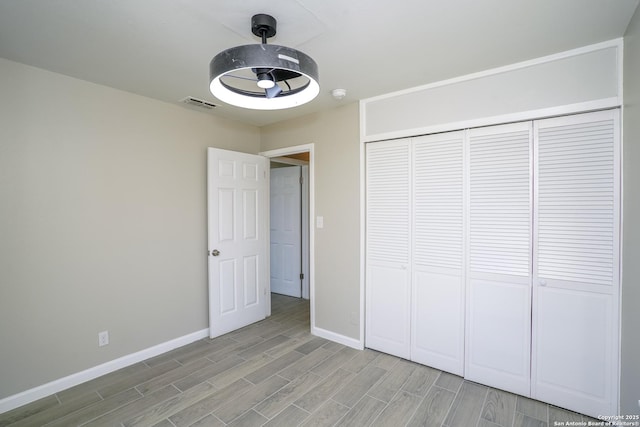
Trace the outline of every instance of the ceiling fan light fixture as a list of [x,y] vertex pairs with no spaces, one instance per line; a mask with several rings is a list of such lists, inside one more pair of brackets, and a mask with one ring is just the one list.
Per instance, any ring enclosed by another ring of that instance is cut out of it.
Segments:
[[304,53],[289,47],[266,44],[266,39],[275,35],[275,19],[267,15],[259,14],[252,17],[252,32],[263,39],[261,44],[239,46],[224,50],[216,55],[210,63],[210,90],[215,97],[228,104],[249,109],[271,110],[284,109],[302,105],[314,99],[319,93],[318,67],[315,61]]
[[258,77],[257,86],[263,89],[269,89],[273,88],[276,84],[271,77],[267,74],[262,73],[264,74],[258,74],[257,77]]

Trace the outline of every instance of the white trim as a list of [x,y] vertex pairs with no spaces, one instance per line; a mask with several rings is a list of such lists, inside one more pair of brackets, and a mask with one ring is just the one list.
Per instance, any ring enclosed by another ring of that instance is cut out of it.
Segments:
[[209,336],[209,329],[207,328],[165,342],[113,360],[47,383],[5,398],[0,401],[0,414],[69,388],[150,358],[167,352],[174,349],[191,343]]
[[615,39],[619,42],[616,49],[618,62],[617,67],[617,72],[618,84],[617,91],[618,89],[619,106],[622,106],[624,103],[624,37],[619,39]]
[[[621,400],[622,390],[622,345],[623,341],[622,330],[622,318],[623,312],[622,308],[623,286],[623,279],[624,273],[623,269],[624,227],[624,209],[625,205],[624,196],[624,187],[625,183],[624,176],[624,147],[625,143],[624,132],[624,111],[625,107],[624,104],[620,107],[619,116],[619,130],[620,134],[619,155],[619,197],[620,202],[619,219],[619,236],[618,249],[619,257],[618,261],[619,281],[616,302],[618,311],[618,315],[616,320],[618,325],[618,334],[617,338],[619,345],[617,359],[617,389],[615,392],[617,397],[616,414],[622,414],[622,404]],[[640,407],[640,398],[638,403]]]
[[415,92],[481,78],[504,73],[563,59],[614,47],[620,51],[623,45],[623,37],[558,53],[550,55],[503,66],[457,77],[389,93],[365,99],[360,102],[365,104],[369,102],[381,100]]
[[359,320],[360,324],[359,333],[359,346],[364,349],[365,343],[365,320],[366,282],[365,278],[366,274],[366,192],[366,165],[365,142],[360,142],[360,165],[359,169],[360,189],[360,251],[360,279],[359,300],[360,313]]
[[[618,229],[613,231],[618,238],[617,255],[617,263],[618,267],[617,276],[617,282],[613,294],[613,302],[614,310],[618,311],[614,322],[617,334],[614,348],[613,363],[615,364],[613,370],[617,375],[613,381],[612,394],[612,399],[614,403],[611,409],[616,413],[620,413],[621,400],[620,398],[621,392],[620,390],[621,382],[622,326],[621,316],[622,312],[622,303],[621,299],[622,289],[622,274],[621,270],[622,262],[622,243],[623,239],[622,228],[622,213],[624,206],[622,200],[623,165],[622,112],[620,108],[613,111],[614,124],[614,133],[617,133],[617,144],[614,145],[614,181],[617,185],[616,191],[618,198],[618,203],[614,206],[617,210],[617,223],[613,220]],[[613,140],[616,141],[616,135]]]
[[[594,111],[620,107],[622,100],[619,96],[609,98],[561,106],[551,107],[540,109],[506,114],[495,116],[447,123],[417,128],[406,129],[390,132],[366,136],[361,129],[361,142],[367,143],[377,141],[410,137],[486,126],[506,124],[516,122],[527,121]],[[363,117],[360,122],[364,122]]]
[[365,336],[366,331],[365,327],[366,319],[366,242],[366,153],[365,139],[366,131],[366,113],[365,115],[366,106],[364,100],[360,100],[359,105],[360,127],[360,162],[359,166],[360,192],[360,284],[359,294],[360,318],[359,316],[360,326],[359,330],[360,336],[358,344],[360,349],[364,349],[366,343]]
[[258,154],[269,158],[280,157],[288,155],[309,152],[309,210],[309,288],[310,310],[310,320],[311,330],[313,331],[315,327],[315,309],[314,305],[315,299],[315,227],[313,227],[315,214],[315,166],[314,143],[306,144],[265,151]]
[[327,339],[334,342],[353,348],[357,350],[363,350],[364,348],[361,340],[356,339],[352,338],[330,331],[312,326],[311,330],[311,334],[319,337]]
[[308,165],[308,162],[304,160],[300,160],[292,158],[284,157],[274,157],[269,159],[273,162],[274,162],[296,166],[303,166]]
[[310,154],[309,164],[311,164],[311,154],[314,148],[314,143],[309,143],[295,146],[291,146],[277,149],[269,150],[257,153],[260,155],[271,158],[284,157],[289,155],[302,153],[309,152]]
[[[557,115],[566,115],[616,107],[622,105],[623,99],[623,38],[617,38],[611,40],[517,63],[456,77],[364,99],[360,101],[360,138],[362,142],[369,142],[407,137],[474,127],[551,117]],[[414,129],[367,135],[366,131],[367,127],[367,105],[370,103],[413,93],[511,72],[530,67],[610,48],[616,48],[618,56],[618,87],[618,96],[600,100],[542,109],[465,121],[455,122]]]
[[366,117],[367,119],[366,111],[367,103],[371,100],[368,99],[364,100],[359,100],[359,116],[360,120],[359,125],[360,135],[360,142],[371,142],[370,138],[367,138],[366,127]]
[[[618,263],[618,271],[619,275],[618,279],[617,296],[615,303],[617,306],[618,345],[616,363],[617,361],[617,387],[614,391],[616,398],[616,414],[620,414],[622,406],[622,345],[623,339],[622,328],[623,324],[622,320],[623,274],[624,220],[624,209],[625,205],[624,196],[624,147],[625,143],[624,132],[624,119],[625,115],[624,92],[624,83],[625,79],[624,70],[624,40],[623,38],[618,54],[619,64],[618,64],[620,76],[619,81],[619,85],[620,107],[618,115],[619,147],[619,163],[617,166],[619,169],[619,222]],[[640,407],[640,398],[638,402]]]

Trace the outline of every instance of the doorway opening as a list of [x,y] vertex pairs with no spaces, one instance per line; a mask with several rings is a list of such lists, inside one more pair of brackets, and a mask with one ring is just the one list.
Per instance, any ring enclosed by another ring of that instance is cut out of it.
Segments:
[[308,218],[308,161],[295,159],[287,157],[281,157],[271,160],[270,169],[270,278],[271,292],[297,298],[309,299],[309,250],[308,239],[309,235]]
[[[309,300],[311,330],[314,328],[314,230],[311,226],[314,213],[314,171],[313,144],[302,145],[267,151],[259,154],[270,159],[271,164],[270,191],[276,191],[275,199],[270,194],[270,224],[271,242],[270,247],[271,267],[270,293]],[[299,230],[299,236],[291,231],[292,225]],[[268,315],[271,315],[271,308],[269,304]],[[296,197],[294,190],[300,191]]]

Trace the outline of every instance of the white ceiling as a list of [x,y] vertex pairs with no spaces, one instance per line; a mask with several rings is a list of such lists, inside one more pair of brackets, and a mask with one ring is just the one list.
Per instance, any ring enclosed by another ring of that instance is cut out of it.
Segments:
[[[213,114],[257,125],[264,125],[360,99],[509,64],[623,36],[626,28],[640,0],[153,0],[0,0],[0,57],[176,104],[188,95],[218,104]],[[208,66],[212,57],[220,51],[234,46],[260,42],[250,32],[250,17],[257,13],[269,13],[278,20],[278,34],[268,42],[296,48],[313,57],[319,65],[321,94],[309,104],[293,109],[267,112],[241,109],[222,104],[209,93]],[[346,88],[349,95],[342,101],[333,100],[329,92],[336,88]]]

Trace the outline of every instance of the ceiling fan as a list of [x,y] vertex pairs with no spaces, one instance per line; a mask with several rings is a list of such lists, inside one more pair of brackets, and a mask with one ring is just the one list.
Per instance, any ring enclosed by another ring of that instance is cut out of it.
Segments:
[[267,44],[267,40],[276,34],[276,20],[271,15],[257,14],[251,18],[251,32],[261,38],[261,44],[239,46],[222,51],[213,58],[210,64],[210,91],[219,99],[229,104],[246,108],[270,110],[294,107],[310,101],[316,97],[319,92],[318,75],[318,67],[314,60],[302,52],[288,47]]

